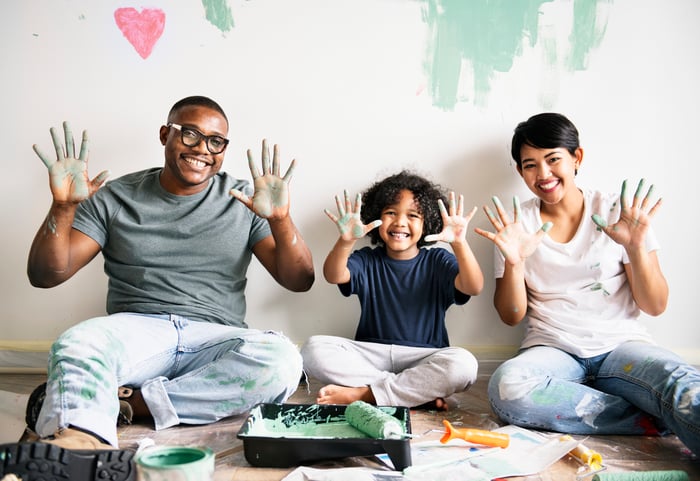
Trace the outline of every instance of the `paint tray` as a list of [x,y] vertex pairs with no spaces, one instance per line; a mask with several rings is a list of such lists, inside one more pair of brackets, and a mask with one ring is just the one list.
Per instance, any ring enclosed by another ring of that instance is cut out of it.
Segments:
[[[355,456],[367,456],[386,453],[397,471],[401,471],[411,465],[410,439],[406,438],[402,439],[376,439],[368,437],[347,424],[345,420],[345,405],[289,404],[262,403],[253,407],[238,433],[238,438],[243,440],[245,458],[252,466],[282,468],[291,467],[318,461]],[[407,434],[411,434],[409,408],[381,406],[379,408],[397,418]]]

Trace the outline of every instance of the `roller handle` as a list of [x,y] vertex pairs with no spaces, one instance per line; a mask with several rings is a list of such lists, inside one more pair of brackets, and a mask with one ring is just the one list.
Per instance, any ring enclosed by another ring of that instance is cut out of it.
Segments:
[[445,433],[439,441],[444,444],[453,439],[462,439],[467,442],[489,446],[505,448],[509,446],[509,435],[504,433],[500,433],[492,431],[475,429],[461,429],[455,428],[446,420],[442,420],[445,427]]

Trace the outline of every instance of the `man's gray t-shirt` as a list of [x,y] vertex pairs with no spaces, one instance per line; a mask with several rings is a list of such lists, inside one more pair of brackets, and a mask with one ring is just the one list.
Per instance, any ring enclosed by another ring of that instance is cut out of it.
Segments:
[[105,272],[109,279],[107,301],[107,313],[132,312],[148,314],[176,314],[195,320],[245,327],[246,304],[245,299],[246,275],[254,244],[272,234],[267,221],[255,215],[242,203],[228,193],[233,187],[252,195],[249,182],[233,178],[225,173],[219,173],[212,178],[207,188],[197,194],[186,196],[173,195],[164,190],[159,181],[161,168],[153,168],[124,176],[108,183],[80,205],[76,213],[73,227],[94,239],[102,248]]

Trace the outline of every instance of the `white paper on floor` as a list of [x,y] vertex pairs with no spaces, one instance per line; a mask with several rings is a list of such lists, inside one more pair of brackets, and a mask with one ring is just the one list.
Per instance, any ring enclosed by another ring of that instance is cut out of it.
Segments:
[[0,443],[8,443],[17,442],[25,430],[25,411],[29,395],[4,391],[0,391]]

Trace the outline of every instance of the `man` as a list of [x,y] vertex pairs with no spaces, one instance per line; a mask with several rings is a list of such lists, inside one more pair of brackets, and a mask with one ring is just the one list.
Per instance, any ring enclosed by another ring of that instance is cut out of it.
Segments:
[[279,333],[249,329],[244,321],[246,272],[253,253],[279,284],[294,292],[308,291],[314,280],[312,257],[290,216],[288,186],[295,164],[294,160],[282,179],[276,145],[271,166],[266,142],[262,143],[262,172],[257,172],[251,152],[247,152],[254,185],[220,172],[227,144],[228,121],[221,107],[209,98],[197,96],[181,99],[172,108],[159,136],[165,152],[165,166],[128,174],[102,187],[108,173],[104,172],[91,180],[87,177],[88,137],[84,132],[79,158],[75,158],[73,136],[69,125],[64,122],[65,150],[57,130],[51,129],[57,157],[54,161],[34,145],[34,150],[48,167],[53,203],[33,242],[28,258],[28,276],[33,286],[47,288],[64,283],[102,251],[108,280],[107,315],[81,322],[61,335],[51,348],[45,398],[34,427],[42,448],[46,444],[63,450],[114,450],[117,445],[116,419],[120,411],[119,386],[129,386],[127,400],[136,416],[149,416],[158,430],[181,423],[202,424],[245,412],[258,402],[283,402],[294,392],[301,375],[301,357],[293,344]]

